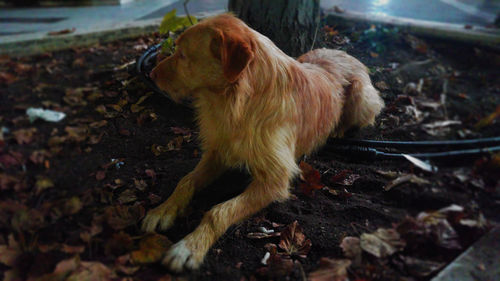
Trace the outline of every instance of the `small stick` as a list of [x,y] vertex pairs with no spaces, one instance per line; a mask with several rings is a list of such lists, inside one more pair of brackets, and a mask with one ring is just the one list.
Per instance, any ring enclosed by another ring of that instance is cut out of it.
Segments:
[[187,8],[187,5],[190,0],[184,0],[183,4],[185,12],[192,26],[193,24],[193,23],[191,19],[191,17]]

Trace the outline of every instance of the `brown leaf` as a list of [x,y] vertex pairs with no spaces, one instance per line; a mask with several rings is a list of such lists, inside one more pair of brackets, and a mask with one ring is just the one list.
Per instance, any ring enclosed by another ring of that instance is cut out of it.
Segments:
[[48,274],[45,274],[33,280],[34,281],[61,281],[66,280],[66,278],[70,273],[74,271],[79,267],[81,262],[79,256],[77,255],[73,257],[65,260],[60,261],[56,266],[53,272]]
[[9,85],[18,80],[18,78],[14,75],[10,73],[4,72],[0,72],[0,85],[4,84],[5,85]]
[[22,190],[26,188],[26,186],[23,180],[15,176],[2,173],[0,173],[0,190],[8,190],[12,189],[16,191]]
[[145,181],[141,179],[139,180],[134,178],[134,182],[135,188],[136,188],[141,191],[145,191],[148,186],[146,182]]
[[500,106],[499,104],[494,112],[487,116],[482,119],[475,124],[475,129],[481,129],[487,126],[492,125],[497,118],[500,117]]
[[93,145],[97,144],[101,141],[103,136],[104,136],[105,132],[102,132],[98,135],[90,135],[90,136],[87,143],[91,145]]
[[304,258],[306,257],[312,245],[311,241],[304,236],[302,228],[297,221],[295,221],[286,227],[281,233],[281,239],[279,245],[281,249],[285,250],[286,254],[293,256],[298,256]]
[[28,144],[32,142],[34,136],[37,131],[37,129],[35,128],[29,128],[27,129],[21,129],[13,132],[13,134],[18,144]]
[[20,152],[12,151],[7,152],[9,153],[2,154],[2,152],[0,152],[0,167],[7,168],[12,167],[10,166],[15,166],[24,164],[24,161],[23,156]]
[[123,136],[130,136],[131,134],[129,130],[124,128],[120,128],[122,129],[119,129],[119,134]]
[[153,181],[156,179],[156,174],[154,170],[152,169],[146,169],[145,171],[146,175],[150,177]]
[[67,126],[65,129],[68,135],[67,136],[69,140],[72,140],[76,142],[81,142],[85,140],[87,138],[88,134],[88,129],[86,126],[76,127]]
[[62,212],[66,215],[71,215],[75,214],[79,212],[83,206],[83,205],[79,197],[74,196],[66,200],[63,206]]
[[182,148],[182,144],[184,140],[185,139],[181,136],[178,136],[171,140],[170,140],[168,144],[167,145],[167,151],[171,151],[175,150],[177,151],[181,149]]
[[160,154],[164,152],[168,150],[164,147],[160,145],[154,144],[151,146],[151,150],[154,155],[157,156],[162,155]]
[[348,170],[343,170],[337,174],[333,176],[332,176],[331,180],[333,183],[342,185],[347,186],[353,185],[354,182],[361,177],[361,176],[357,174],[353,174],[352,171]]
[[127,189],[120,194],[118,198],[118,202],[121,204],[125,204],[133,202],[137,200],[137,197],[134,190],[130,189]]
[[129,234],[126,233],[122,231],[118,233],[114,233],[111,238],[112,239],[109,239],[105,245],[105,253],[107,256],[112,255],[120,255],[128,252],[133,249],[133,241]]
[[61,35],[72,33],[77,29],[74,28],[70,28],[72,29],[65,29],[57,31],[48,32],[48,35],[52,36]]
[[83,67],[85,64],[85,58],[81,57],[80,57],[73,60],[72,65],[74,67]]
[[75,246],[64,244],[62,246],[62,252],[69,254],[80,254],[84,252],[85,248],[85,246],[81,245]]
[[324,186],[321,182],[321,174],[315,169],[310,165],[303,161],[299,162],[299,166],[301,170],[301,177],[302,183],[300,183],[300,188],[303,193],[307,195],[312,195],[316,189],[317,190],[323,188]]
[[116,277],[116,274],[109,268],[105,265],[99,262],[86,262],[82,261],[77,269],[71,273],[71,275],[64,281],[107,281],[111,280]]
[[171,247],[172,243],[167,237],[156,233],[152,233],[145,236],[139,243],[139,249],[131,253],[131,259],[134,264],[148,264],[158,262],[163,256],[170,247]]
[[351,264],[351,261],[347,259],[332,259],[324,257],[320,259],[320,268],[317,270],[310,273],[308,277],[308,281],[349,281],[347,274],[348,274],[347,269]]
[[176,127],[170,127],[171,131],[175,134],[184,135],[190,135],[191,133],[190,129],[186,128]]
[[107,223],[115,230],[120,230],[132,225],[136,224],[145,214],[145,210],[143,206],[137,202],[137,203],[131,206],[125,205],[110,206],[105,209],[105,214]]
[[43,149],[41,150],[36,150],[32,152],[29,158],[31,162],[32,162],[35,164],[44,164],[45,160],[50,157],[51,157],[51,154],[47,151]]
[[379,228],[373,233],[363,233],[360,238],[360,245],[363,250],[379,258],[383,258],[391,255],[401,250],[405,247],[406,243],[401,239],[399,234],[396,230],[392,229],[387,229]]
[[89,243],[93,237],[102,232],[102,227],[98,219],[97,221],[95,216],[90,227],[82,232],[80,233],[80,237],[84,242]]
[[0,263],[1,263],[8,266],[14,266],[17,259],[22,253],[21,249],[19,245],[12,234],[10,234],[8,238],[8,244],[6,245],[0,245]]
[[375,83],[376,88],[382,91],[390,89],[389,88],[389,87],[385,81],[379,81]]
[[99,120],[101,121],[97,121],[89,124],[89,127],[92,128],[100,128],[106,126],[108,122],[107,120]]
[[132,275],[140,269],[140,266],[133,266],[131,265],[131,261],[130,254],[126,254],[126,255],[119,256],[115,261],[115,267],[117,271],[122,273],[126,275]]
[[38,196],[42,191],[54,187],[54,185],[53,181],[49,178],[43,177],[39,177],[36,182],[35,185],[35,191]]
[[413,174],[404,174],[391,181],[385,186],[383,187],[384,191],[388,191],[392,189],[394,187],[407,182],[410,182],[415,184],[420,185],[430,184],[430,182]]
[[96,180],[101,181],[105,179],[106,175],[106,171],[102,170],[100,170],[96,172]]
[[359,264],[361,262],[361,258],[362,250],[360,246],[360,240],[358,237],[354,237],[348,236],[343,239],[340,245],[343,251],[345,257],[349,258],[354,261],[355,264]]

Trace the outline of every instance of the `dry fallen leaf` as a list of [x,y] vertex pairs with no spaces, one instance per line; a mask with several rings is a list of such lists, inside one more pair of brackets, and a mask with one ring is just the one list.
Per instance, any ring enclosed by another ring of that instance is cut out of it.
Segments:
[[48,35],[52,36],[68,34],[73,33],[76,29],[74,28],[70,28],[72,29],[64,29],[62,30],[49,32]]
[[0,245],[0,263],[1,263],[8,266],[14,266],[17,259],[22,253],[22,251],[18,243],[15,239],[13,234],[10,234],[8,238],[8,244],[6,245]]
[[7,85],[11,84],[19,79],[14,75],[10,73],[4,72],[0,72],[0,85],[4,84]]
[[38,178],[35,184],[35,191],[38,196],[42,191],[43,191],[49,188],[55,187],[53,181],[49,178],[43,177],[39,177],[41,178]]
[[32,142],[34,136],[37,131],[37,129],[35,128],[30,128],[26,129],[22,129],[15,131],[12,133],[14,136],[18,144],[28,144]]
[[139,243],[139,249],[131,253],[131,261],[135,264],[147,264],[154,263],[160,261],[167,250],[171,247],[172,243],[167,237],[156,233],[152,233],[145,236]]
[[279,245],[281,249],[285,250],[286,254],[292,256],[298,256],[304,258],[306,257],[312,245],[311,240],[307,239],[304,234],[302,228],[296,220],[288,226],[281,232],[281,239]]
[[494,123],[495,120],[499,117],[500,117],[500,106],[499,104],[494,112],[480,120],[475,124],[475,129],[479,130]]
[[308,281],[348,281],[349,279],[347,275],[348,274],[347,269],[351,264],[351,261],[347,259],[332,259],[324,257],[320,259],[320,268],[315,271],[311,272],[308,277]]
[[404,174],[389,182],[388,184],[383,187],[384,191],[388,191],[392,189],[394,187],[404,183],[409,182],[419,185],[431,184],[428,180],[421,178],[413,174]]
[[133,202],[137,200],[137,197],[134,190],[130,189],[127,189],[120,194],[118,198],[118,202],[121,204],[125,204]]
[[360,240],[358,237],[354,237],[348,236],[343,239],[340,245],[340,246],[343,250],[344,256],[352,260],[355,265],[360,263],[361,262],[362,254],[362,250],[360,246]]
[[363,250],[379,258],[383,258],[391,255],[401,250],[405,247],[406,243],[401,239],[399,234],[396,230],[392,229],[387,229],[379,228],[373,233],[363,233],[360,238],[360,245]]
[[138,202],[132,206],[124,205],[110,206],[105,209],[105,215],[107,223],[115,230],[120,230],[132,225],[136,224],[139,220],[143,218],[145,214],[145,210],[143,206]]
[[82,261],[77,269],[71,273],[71,275],[64,281],[107,281],[111,280],[116,277],[116,274],[109,268],[105,265],[99,262],[86,262]]
[[301,177],[300,177],[303,182],[300,183],[300,188],[303,193],[307,195],[312,195],[314,191],[323,188],[324,185],[321,182],[321,174],[309,164],[303,161],[301,161],[299,165],[299,166],[301,170]]
[[343,170],[337,174],[333,176],[332,175],[331,181],[336,184],[347,186],[353,185],[353,184],[357,179],[361,178],[361,176],[357,174],[353,174],[352,171],[348,170]]
[[122,231],[117,233],[113,233],[112,237],[106,242],[105,247],[105,253],[107,256],[112,255],[121,255],[126,253],[133,249],[134,244],[133,241],[132,237],[128,234]]

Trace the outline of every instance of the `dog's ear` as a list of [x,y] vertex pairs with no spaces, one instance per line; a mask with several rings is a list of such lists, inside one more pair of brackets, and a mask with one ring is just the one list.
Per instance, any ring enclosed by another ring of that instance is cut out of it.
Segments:
[[254,54],[249,43],[245,41],[242,35],[231,33],[224,33],[220,30],[216,30],[211,42],[210,47],[212,54],[217,58],[221,60],[224,76],[232,83],[237,80],[244,69],[246,68],[253,58]]

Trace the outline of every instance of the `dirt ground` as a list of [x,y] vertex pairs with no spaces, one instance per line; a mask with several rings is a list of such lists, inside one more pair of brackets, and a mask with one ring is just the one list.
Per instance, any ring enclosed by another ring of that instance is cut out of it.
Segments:
[[[500,222],[500,154],[470,160],[433,163],[440,168],[437,172],[425,172],[408,161],[366,160],[333,154],[327,147],[306,158],[311,176],[293,183],[293,198],[283,203],[277,203],[229,229],[210,250],[200,270],[180,275],[169,273],[157,262],[170,243],[178,241],[196,227],[205,211],[215,204],[235,196],[245,188],[251,177],[243,171],[230,171],[196,197],[185,217],[179,218],[174,227],[158,236],[144,236],[139,227],[141,219],[147,211],[167,198],[181,178],[192,169],[200,158],[192,109],[172,103],[165,97],[151,91],[135,74],[133,61],[159,39],[155,34],[136,39],[21,58],[0,57],[0,267],[5,280],[348,280],[400,280],[427,280],[475,241],[493,224]],[[343,26],[330,22],[321,31],[324,46],[346,50],[368,66],[374,83],[384,98],[386,107],[374,127],[350,133],[349,137],[388,140],[422,140],[461,139],[500,136],[500,53],[455,43],[423,40],[390,27],[363,25]],[[29,121],[25,111],[31,107],[41,107],[67,113],[61,122]],[[268,230],[296,235],[291,243],[285,235],[264,234]],[[267,251],[272,253],[266,264],[261,263]],[[283,240],[295,246],[295,250],[282,246]],[[447,210],[432,212],[453,204],[459,205]],[[391,186],[397,178],[403,183]],[[294,220],[300,227],[292,230]],[[379,227],[387,231],[374,233]],[[309,186],[317,187],[308,193]]]

